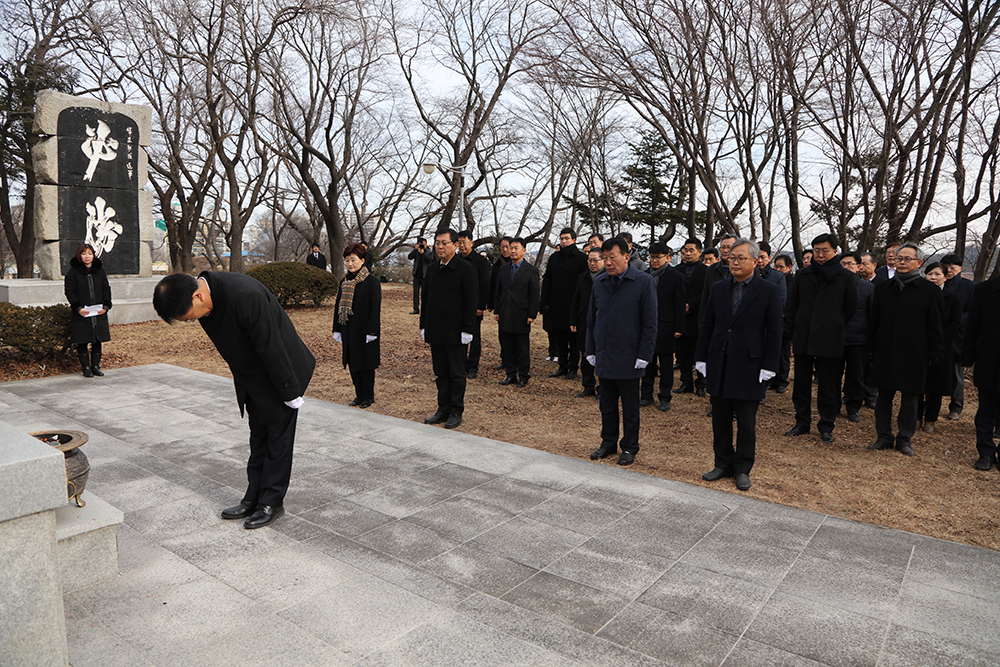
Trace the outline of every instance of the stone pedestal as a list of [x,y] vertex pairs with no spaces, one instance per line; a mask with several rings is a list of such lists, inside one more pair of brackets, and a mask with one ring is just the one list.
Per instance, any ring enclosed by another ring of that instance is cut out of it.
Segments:
[[[109,278],[113,300],[113,308],[108,312],[109,322],[113,324],[123,324],[159,320],[152,305],[152,295],[159,278],[150,278]],[[0,280],[0,302],[6,302],[20,306],[44,306],[67,303],[64,293],[64,284],[62,280],[24,279]]]

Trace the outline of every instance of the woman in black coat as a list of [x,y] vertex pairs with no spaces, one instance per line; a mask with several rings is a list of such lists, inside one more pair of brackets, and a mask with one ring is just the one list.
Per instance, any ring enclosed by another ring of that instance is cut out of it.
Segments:
[[348,246],[344,251],[345,265],[347,273],[341,281],[336,301],[334,319],[332,329],[335,340],[343,345],[342,363],[349,368],[356,395],[349,405],[367,409],[374,401],[374,386],[375,370],[380,364],[380,323],[381,289],[379,280],[370,274],[365,264],[366,250],[362,244],[356,243]]
[[951,343],[958,334],[961,327],[962,306],[959,296],[945,288],[946,273],[942,264],[934,262],[926,268],[925,277],[942,290],[943,301],[942,314],[942,326],[945,345],[944,358],[933,363],[928,367],[925,391],[918,404],[918,415],[922,422],[920,426],[923,432],[934,433],[934,424],[938,419],[943,396],[952,396],[956,379],[953,368],[954,360],[954,351]]
[[76,344],[84,377],[105,376],[100,367],[103,342],[110,340],[109,324],[107,313],[112,307],[112,296],[108,278],[92,246],[81,243],[70,262],[70,268],[65,276],[64,291],[71,308],[71,330],[73,342]]

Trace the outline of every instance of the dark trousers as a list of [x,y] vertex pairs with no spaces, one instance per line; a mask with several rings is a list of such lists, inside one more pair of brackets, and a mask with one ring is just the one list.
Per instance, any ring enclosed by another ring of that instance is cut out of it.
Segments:
[[939,395],[926,395],[922,394],[919,398],[917,411],[919,420],[932,423],[937,421],[939,416],[943,400],[943,397]]
[[954,370],[956,378],[956,384],[949,403],[949,412],[954,412],[960,415],[964,407],[964,388],[965,372],[964,365],[960,362],[954,363]]
[[792,341],[790,337],[783,336],[781,346],[778,368],[776,373],[776,377],[772,379],[772,384],[775,388],[780,387],[787,387],[789,383],[789,376],[791,365],[791,361]]
[[[742,400],[711,396],[712,408],[713,445],[715,460],[714,466],[723,470],[730,470],[735,474],[749,474],[754,464],[756,437],[756,415],[760,402],[756,400]],[[733,444],[733,429],[734,415],[737,428],[735,450]]]
[[653,401],[653,390],[656,378],[660,377],[658,399],[670,403],[673,384],[672,353],[654,353],[641,380],[640,398]]
[[893,390],[879,387],[875,410],[875,422],[877,438],[880,443],[891,445],[894,441],[897,448],[910,444],[917,425],[918,405],[920,394],[914,393],[900,392],[900,403],[897,424],[898,432],[894,439],[891,425],[894,398],[897,392]]
[[601,436],[602,440],[601,449],[610,452],[617,451],[619,443],[619,401],[621,406],[622,437],[619,445],[623,452],[637,453],[639,449],[638,439],[640,422],[639,411],[639,378],[614,380],[601,377],[601,390],[599,396],[599,402],[602,420]]
[[864,403],[865,398],[864,371],[866,357],[864,345],[847,345],[844,350],[843,365],[843,390],[844,404],[849,414],[858,412]]
[[436,384],[438,391],[438,409],[449,414],[463,415],[464,409],[464,396],[467,382],[466,373],[466,345],[460,344],[441,344],[431,345],[432,361],[432,368],[436,378]]
[[795,409],[796,425],[809,429],[811,425],[811,399],[813,370],[817,378],[817,407],[819,415],[818,428],[820,433],[833,432],[835,419],[840,407],[840,393],[843,358],[817,357],[795,354],[795,371],[793,393],[793,404]]
[[[580,369],[582,385],[583,389],[595,389],[597,385],[595,371],[595,367],[589,363],[581,351]],[[577,343],[578,349],[582,351],[585,347],[585,338],[580,335],[580,329],[578,329],[577,335]]]
[[980,456],[997,456],[997,447],[994,440],[994,433],[1000,408],[1000,390],[979,387],[979,406],[975,417],[976,439],[976,446]]
[[482,348],[481,332],[483,317],[480,316],[476,318],[472,331],[467,333],[472,333],[473,337],[472,341],[468,346],[466,369],[467,373],[475,372],[478,373],[481,356]]
[[871,377],[873,373],[873,368],[872,353],[866,353],[864,360],[863,384],[865,400],[867,402],[871,401],[874,402],[877,398],[877,390],[871,383]]
[[422,277],[414,275],[413,278],[413,311],[419,311],[421,292],[424,286],[425,279]]
[[511,378],[518,377],[522,380],[530,379],[530,334],[524,333],[501,332],[503,361],[506,375]]
[[694,370],[695,354],[697,339],[697,335],[682,335],[676,342],[676,352],[680,375],[680,384],[685,387],[704,388],[707,386],[707,382],[701,374]]
[[555,342],[556,348],[556,354],[559,360],[559,370],[571,373],[577,372],[579,364],[580,354],[577,343],[578,335],[567,329],[552,330],[551,334]]
[[356,371],[353,367],[349,367],[350,375],[354,386],[357,400],[374,400],[374,392],[375,370],[362,370]]
[[548,339],[548,358],[554,358],[558,357],[558,348],[555,337],[553,331],[547,330],[546,331]]
[[248,486],[243,501],[260,505],[281,506],[289,485],[292,463],[292,457],[298,410],[289,410],[287,415],[279,421],[265,424],[256,420],[252,398],[247,396],[246,407],[250,430],[250,437],[249,441],[250,453],[247,465]]

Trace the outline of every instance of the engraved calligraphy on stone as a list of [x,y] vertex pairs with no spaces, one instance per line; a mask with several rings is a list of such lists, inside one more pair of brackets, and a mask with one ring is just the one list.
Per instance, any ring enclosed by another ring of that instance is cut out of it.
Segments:
[[110,137],[111,129],[103,120],[99,120],[96,129],[85,125],[88,138],[80,147],[90,161],[83,180],[88,181],[92,180],[97,167],[100,161],[110,161],[116,159],[119,141]]
[[101,256],[103,252],[110,252],[113,248],[116,240],[123,230],[122,225],[117,223],[114,219],[116,212],[114,208],[106,205],[106,200],[98,195],[92,204],[86,203],[87,215],[86,227],[87,231],[86,242],[94,248],[96,256]]

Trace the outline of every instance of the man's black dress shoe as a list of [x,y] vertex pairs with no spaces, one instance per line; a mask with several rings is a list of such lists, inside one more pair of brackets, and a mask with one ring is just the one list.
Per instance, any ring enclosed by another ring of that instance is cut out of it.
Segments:
[[716,481],[724,477],[729,477],[733,475],[733,472],[730,470],[726,470],[719,468],[714,468],[711,472],[706,473],[702,476],[703,480],[708,481]]
[[785,436],[797,436],[809,433],[809,428],[805,426],[796,425],[784,433]]
[[527,384],[529,379],[525,378],[521,378],[517,383],[516,387],[520,388],[524,388]]
[[669,401],[661,400],[658,405],[658,409],[662,412],[666,412],[670,410],[671,404]]
[[447,419],[445,426],[446,429],[454,429],[462,423],[462,415],[452,413]]
[[847,417],[848,420],[854,423],[860,422],[861,420],[860,416],[858,412],[848,412]]
[[821,434],[821,438],[822,442],[830,444],[834,442],[834,436],[829,432],[825,432]]
[[348,405],[351,406],[358,406],[362,401],[363,400],[357,397],[356,398],[350,401]]
[[783,394],[787,392],[787,385],[779,385],[775,390],[778,394]]
[[635,454],[630,452],[622,452],[617,462],[618,465],[623,466],[627,466],[633,463],[635,458]]
[[593,460],[603,459],[616,453],[616,450],[608,450],[600,448],[590,454],[590,459]]
[[493,370],[504,370],[505,367],[503,363],[493,366],[492,369]]
[[91,370],[94,376],[100,377],[104,377],[106,375],[101,370],[98,365],[92,365]]
[[639,407],[644,407],[648,406],[652,404],[652,402],[650,399],[642,398],[639,403]]
[[895,448],[902,454],[909,456],[913,456],[915,455],[910,445],[902,445]]
[[696,396],[703,398],[707,397],[706,396],[706,390],[703,388],[698,388],[695,393],[696,393]]
[[478,374],[478,370],[470,370],[472,371],[467,371],[466,375],[467,379],[476,379]]
[[373,404],[373,400],[371,399],[367,399],[358,403],[357,407],[364,409],[369,407]]
[[870,408],[868,409],[874,410],[876,405],[876,401],[873,399],[869,399],[864,402],[865,407]]
[[568,371],[564,369],[560,369],[555,372],[550,374],[549,373],[549,377],[555,378],[556,377],[560,377],[565,375],[569,372]]
[[982,471],[986,471],[990,470],[993,464],[993,459],[989,456],[982,456],[977,459],[974,465],[974,469]]
[[673,390],[673,393],[679,394],[690,393],[694,393],[694,389],[691,385],[682,384],[677,388]]
[[425,419],[424,422],[428,424],[437,424],[442,423],[448,420],[448,414],[444,410],[440,409],[431,416]]
[[413,310],[409,313],[412,315],[414,315],[419,314],[419,310]]
[[592,389],[586,388],[575,396],[577,398],[582,398],[587,397],[596,396],[596,392]]
[[512,384],[514,384],[517,382],[517,378],[512,376],[513,377],[507,377],[503,380],[499,381],[498,385],[504,385],[504,386]]
[[257,502],[242,501],[239,505],[223,510],[221,514],[222,518],[226,520],[231,520],[244,518],[253,514],[257,507]]
[[744,491],[748,490],[751,486],[751,481],[748,475],[744,473],[738,473],[735,477],[735,481],[736,487],[740,490]]
[[893,447],[892,443],[888,443],[880,441],[875,442],[867,446],[867,449],[872,450],[881,450],[890,449]]
[[564,379],[569,380],[573,380],[577,378],[579,374],[575,371],[569,371],[564,377]]
[[245,529],[254,529],[263,527],[268,525],[284,514],[283,506],[268,506],[260,505],[256,510],[244,523]]

